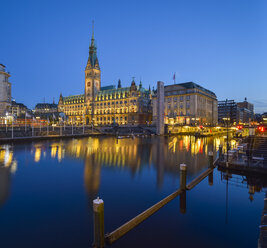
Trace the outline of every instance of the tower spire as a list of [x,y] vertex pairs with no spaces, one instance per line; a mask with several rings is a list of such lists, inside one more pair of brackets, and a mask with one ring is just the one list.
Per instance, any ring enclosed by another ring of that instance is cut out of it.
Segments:
[[94,40],[94,19],[92,22],[92,40]]

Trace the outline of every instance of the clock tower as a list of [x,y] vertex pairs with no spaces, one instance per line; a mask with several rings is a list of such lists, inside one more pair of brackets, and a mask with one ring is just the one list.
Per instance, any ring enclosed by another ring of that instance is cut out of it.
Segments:
[[86,115],[91,115],[91,121],[93,121],[94,109],[94,101],[98,91],[100,91],[101,83],[101,72],[98,59],[96,50],[97,50],[95,43],[94,36],[94,25],[92,34],[91,43],[89,49],[89,55],[87,63],[85,70],[85,93],[84,91],[85,97],[85,105],[87,106]]

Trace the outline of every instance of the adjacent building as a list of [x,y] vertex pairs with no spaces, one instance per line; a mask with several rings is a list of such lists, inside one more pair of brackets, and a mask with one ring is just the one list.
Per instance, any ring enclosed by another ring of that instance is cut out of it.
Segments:
[[120,79],[117,87],[110,85],[112,86],[101,87],[101,71],[97,55],[97,51],[93,33],[89,50],[89,55],[86,67],[85,68],[85,89],[83,94],[64,97],[60,95],[58,106],[58,111],[65,113],[68,122],[78,124],[84,123],[98,125],[108,125],[116,123],[120,125],[133,124],[145,124],[150,123],[152,118],[151,103],[151,91],[142,87],[141,81],[138,86],[133,78],[130,87],[122,87]]
[[29,115],[31,115],[31,110],[26,107],[28,106],[26,106],[22,103],[18,103],[14,100],[12,100],[11,105],[10,113],[14,116],[16,116],[16,118],[25,118],[26,112]]
[[0,117],[2,117],[2,118],[10,111],[11,103],[11,83],[9,82],[9,78],[11,75],[6,71],[6,67],[2,64],[0,64]]
[[[184,83],[164,86],[164,119],[165,124],[174,124],[185,125],[197,125],[201,124],[206,125],[213,125],[217,124],[218,117],[217,104],[217,99],[216,95],[212,91],[208,90],[201,86],[193,82],[188,82]],[[158,113],[157,112],[157,91],[154,91],[153,98],[153,122],[156,122]]]
[[243,102],[236,102],[233,100],[229,100],[219,101],[218,104],[218,122],[221,124],[225,124],[227,119],[231,125],[236,125],[240,123],[245,124],[249,124],[253,119],[254,121],[254,105],[248,102],[246,97]]
[[246,124],[247,124],[253,120],[254,120],[254,106],[253,104],[248,102],[246,97],[245,100],[242,102],[238,102],[237,105],[239,112],[239,122]]
[[58,105],[53,102],[54,103],[40,103],[36,104],[35,109],[34,108],[33,112],[36,117],[41,117],[39,118],[44,119],[51,118],[49,119],[57,118],[58,116]]
[[234,100],[230,100],[226,99],[225,101],[218,101],[218,122],[223,125],[229,123],[227,124],[234,125],[235,125],[239,123],[239,117],[237,104]]

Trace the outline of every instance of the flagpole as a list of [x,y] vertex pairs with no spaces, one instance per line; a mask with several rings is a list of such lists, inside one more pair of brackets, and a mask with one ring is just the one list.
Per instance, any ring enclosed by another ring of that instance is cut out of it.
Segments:
[[26,110],[25,113],[25,133],[27,131],[26,124]]
[[49,136],[49,131],[48,120],[48,116],[47,118],[47,136]]
[[13,128],[14,116],[12,116],[12,140],[13,138]]
[[72,120],[72,136],[73,134],[73,118]]
[[65,113],[64,116],[64,120],[63,118],[64,124],[64,132],[65,130]]
[[7,111],[6,114],[6,134],[8,130],[8,120],[7,115],[8,117]]
[[83,116],[83,135],[85,130],[84,129],[84,113]]
[[34,118],[33,116],[32,125],[32,138],[34,135]]

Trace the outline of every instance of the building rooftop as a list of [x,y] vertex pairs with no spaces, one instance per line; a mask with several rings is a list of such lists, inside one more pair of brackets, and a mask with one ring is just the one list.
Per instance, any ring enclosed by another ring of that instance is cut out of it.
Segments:
[[164,86],[165,90],[165,91],[169,89],[167,88],[172,88],[176,86],[181,87],[181,88],[177,90],[188,89],[195,89],[193,88],[199,89],[207,93],[216,97],[216,94],[213,92],[193,82],[187,82],[183,83],[170,85],[166,85]]
[[73,95],[65,97],[63,97],[63,100],[66,101],[71,100],[75,100],[80,99],[78,100],[83,99],[84,99],[84,94],[79,94],[81,95]]
[[37,105],[36,103],[35,109],[40,109],[53,108],[57,108],[57,104],[53,103],[52,104],[48,103],[38,103]]

